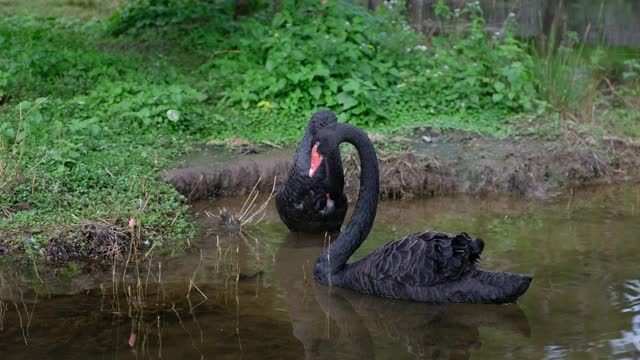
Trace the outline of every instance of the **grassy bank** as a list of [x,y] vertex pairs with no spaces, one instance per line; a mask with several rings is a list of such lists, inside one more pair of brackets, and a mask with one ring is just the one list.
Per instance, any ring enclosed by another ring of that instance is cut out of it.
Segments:
[[444,22],[464,22],[465,28],[429,39],[414,34],[403,19],[402,6],[382,7],[374,14],[339,0],[324,6],[310,0],[295,8],[289,3],[275,16],[266,3],[256,5],[250,15],[233,20],[233,2],[179,1],[131,1],[114,13],[115,2],[97,1],[45,3],[33,0],[28,8],[20,1],[2,10],[11,14],[0,19],[0,243],[47,255],[53,243],[66,243],[74,254],[88,255],[86,243],[95,235],[81,230],[89,224],[105,223],[126,234],[131,218],[151,246],[168,251],[179,249],[192,232],[185,199],[166,184],[158,174],[192,143],[238,137],[254,142],[294,144],[312,111],[324,107],[334,109],[342,119],[376,132],[402,132],[416,124],[481,132],[503,137],[530,134],[558,137],[568,132],[640,137],[638,107],[640,68],[636,52],[623,53],[614,63],[603,48],[589,51],[578,45],[565,45],[538,54],[530,43],[515,38],[508,25],[497,35],[484,31],[482,11],[471,4],[457,12],[440,5],[438,12]]

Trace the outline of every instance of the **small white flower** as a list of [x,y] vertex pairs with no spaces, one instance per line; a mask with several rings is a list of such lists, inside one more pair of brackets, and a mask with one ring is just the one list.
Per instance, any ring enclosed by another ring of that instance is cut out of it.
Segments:
[[437,52],[434,56],[435,59],[436,57],[436,60],[439,56],[439,55]]
[[447,71],[449,70],[449,67],[446,65],[444,65],[443,68],[446,72]]
[[330,39],[329,35],[325,35],[324,39],[327,40],[329,40]]
[[336,39],[332,39],[332,41],[335,45],[336,41],[337,43]]
[[511,11],[508,15],[508,17],[512,18],[516,16],[516,14],[512,12]]
[[498,31],[494,33],[495,38],[496,37],[498,37],[502,34]]
[[416,66],[416,71],[419,71],[420,70],[420,66]]
[[286,26],[288,28],[290,28],[292,25],[289,23],[287,23]]
[[362,42],[361,45],[362,48],[365,48],[366,47],[366,43],[364,42]]
[[406,52],[408,53],[411,52],[411,48],[406,48]]
[[180,112],[177,110],[171,109],[166,112],[168,119],[173,122],[177,122],[180,118]]
[[472,66],[476,67],[479,65],[477,63],[473,63]]
[[426,73],[428,74],[432,71],[430,69],[426,69]]
[[345,27],[349,27],[350,25],[349,21],[345,21]]
[[463,102],[459,105],[464,108],[466,106],[465,102]]
[[269,31],[269,35],[273,35],[273,31]]

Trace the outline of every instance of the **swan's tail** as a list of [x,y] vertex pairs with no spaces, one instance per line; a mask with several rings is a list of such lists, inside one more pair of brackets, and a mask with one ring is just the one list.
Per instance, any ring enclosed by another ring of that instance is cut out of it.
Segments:
[[471,249],[470,256],[469,258],[471,262],[476,263],[477,263],[484,248],[484,242],[483,240],[478,238],[471,241]]
[[500,304],[505,303],[513,303],[527,291],[532,281],[532,276],[528,275],[505,272],[493,272],[480,269],[476,269],[469,275],[463,281],[468,283],[462,286],[467,289],[467,295],[475,302]]

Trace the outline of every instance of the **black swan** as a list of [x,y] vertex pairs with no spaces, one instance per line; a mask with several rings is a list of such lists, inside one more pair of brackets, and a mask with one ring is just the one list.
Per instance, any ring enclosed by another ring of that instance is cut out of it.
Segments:
[[[312,157],[312,138],[322,129],[336,124],[337,120],[334,114],[328,110],[320,110],[312,115],[309,121],[304,135],[297,148],[287,180],[278,190],[276,196],[276,205],[279,215],[282,220],[292,232],[318,233],[323,232],[338,232],[344,220],[348,207],[347,196],[343,193],[344,183],[343,169],[339,149],[336,149],[324,155],[327,160],[323,165],[317,156]],[[313,165],[312,170],[308,169],[310,161]]]
[[349,258],[367,237],[374,222],[378,200],[379,180],[377,157],[373,146],[365,132],[354,126],[340,123],[333,125],[318,132],[313,141],[318,144],[317,151],[321,158],[328,159],[325,155],[335,152],[341,142],[348,142],[355,146],[360,157],[361,167],[359,196],[351,219],[342,234],[324,250],[317,259],[314,270],[314,277],[321,283],[355,290],[363,293],[391,298],[434,303],[512,303],[527,290],[532,280],[532,276],[503,272],[490,272],[475,266],[484,247],[483,240],[470,238],[466,233],[454,234],[430,231],[409,235],[386,244],[364,258],[348,265]]

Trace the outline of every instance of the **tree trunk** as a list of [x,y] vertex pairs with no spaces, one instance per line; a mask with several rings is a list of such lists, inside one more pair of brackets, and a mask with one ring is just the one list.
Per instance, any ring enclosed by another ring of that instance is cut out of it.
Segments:
[[422,33],[424,29],[425,25],[425,5],[426,1],[422,0],[408,0],[407,4],[408,12],[409,22],[416,31]]
[[236,0],[236,5],[234,11],[234,19],[236,19],[240,16],[247,15],[249,12],[249,0]]
[[367,8],[371,10],[374,10],[384,1],[380,0],[367,0]]
[[541,12],[542,20],[542,26],[541,41],[539,41],[540,51],[543,52],[555,52],[559,45],[562,39],[562,35],[566,27],[566,11],[564,3],[564,0],[543,0]]
[[280,5],[281,0],[272,0],[272,10],[274,14],[280,12],[282,9]]
[[[444,25],[440,19],[435,14],[433,8],[437,0],[408,0],[407,3],[409,22],[416,31],[431,37],[444,31]],[[457,2],[451,0],[446,3],[450,6],[457,5]]]

